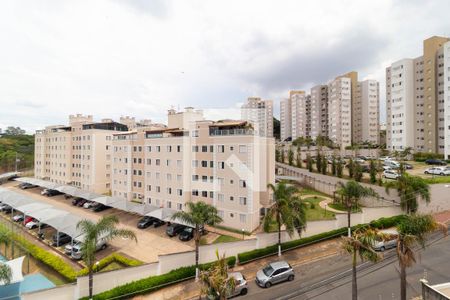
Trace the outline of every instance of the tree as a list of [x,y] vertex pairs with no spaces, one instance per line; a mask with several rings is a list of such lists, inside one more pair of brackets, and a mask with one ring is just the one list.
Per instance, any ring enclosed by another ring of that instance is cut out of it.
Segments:
[[360,164],[356,162],[354,162],[353,165],[353,177],[357,182],[361,182],[363,175],[362,168]]
[[344,168],[343,164],[342,159],[339,159],[336,166],[336,171],[337,177],[342,178],[343,176],[343,166]]
[[280,161],[281,163],[285,163],[285,155],[284,146],[282,146],[280,152]]
[[[0,283],[8,284],[11,282],[12,276],[12,271],[10,267],[6,264],[2,262],[0,262]],[[10,235],[5,232],[0,232],[0,244],[2,244],[9,245],[9,244],[11,240]]]
[[351,216],[352,210],[359,207],[359,202],[361,198],[371,196],[378,197],[378,194],[372,189],[364,186],[353,180],[351,180],[346,183],[338,182],[339,189],[335,192],[340,195],[347,210],[348,230],[348,237],[352,236],[351,235]]
[[95,262],[95,254],[97,245],[100,239],[107,242],[119,237],[131,239],[137,242],[137,239],[133,231],[129,230],[116,228],[120,220],[115,216],[103,216],[96,224],[90,220],[82,220],[77,224],[77,228],[84,237],[84,240],[81,247],[82,258],[88,268],[89,284],[89,299],[92,299],[93,293],[93,273]]
[[290,185],[283,181],[282,181],[275,185],[269,184],[268,186],[273,192],[274,203],[269,209],[264,219],[263,223],[264,231],[269,232],[274,221],[276,223],[278,232],[278,255],[281,256],[281,228],[284,224],[287,233],[292,237],[295,231],[300,235],[302,230],[304,230],[306,223],[306,210],[305,205],[296,194],[299,191],[294,186]]
[[333,176],[337,176],[337,170],[336,159],[334,155],[332,158],[332,174]]
[[357,300],[357,272],[356,268],[357,264],[357,256],[359,256],[362,261],[366,261],[377,262],[381,259],[381,255],[377,254],[373,248],[374,243],[380,235],[376,230],[370,229],[360,229],[352,233],[352,237],[342,237],[342,246],[343,250],[352,256],[352,299]]
[[307,154],[306,161],[307,159],[307,168],[309,171],[310,172],[314,171],[313,170],[313,161],[310,155],[311,154]]
[[292,142],[294,146],[301,147],[305,145],[305,141],[306,142],[304,137],[302,136],[297,138]]
[[217,209],[213,206],[201,201],[195,203],[193,202],[187,202],[186,204],[189,211],[181,211],[177,212],[172,216],[172,220],[179,220],[194,227],[195,251],[196,278],[198,280],[199,272],[199,249],[201,234],[204,229],[205,231],[205,225],[213,226],[214,225],[222,222],[222,219],[219,215]]
[[400,154],[402,159],[408,159],[408,158],[412,153],[412,148],[410,147],[406,147]]
[[200,277],[202,284],[202,294],[206,294],[209,299],[214,299],[223,300],[227,299],[227,295],[231,295],[235,288],[235,282],[234,277],[228,275],[229,267],[224,253],[220,258],[217,249],[216,251],[217,261],[212,265],[208,271],[201,272]]
[[4,134],[6,135],[15,136],[20,135],[24,135],[26,133],[25,130],[21,129],[20,127],[8,126],[5,131]]
[[314,143],[311,137],[306,137],[305,140],[305,146],[306,144],[308,151],[310,148]]
[[279,140],[280,138],[280,121],[274,117],[273,118],[273,134],[275,138]]
[[328,162],[326,158],[324,157],[322,157],[321,168],[321,173],[325,175],[327,174],[328,164]]
[[300,147],[297,147],[296,160],[296,167],[301,168],[302,168],[302,163],[301,154]]
[[415,213],[418,208],[418,199],[419,197],[427,203],[429,203],[431,199],[430,194],[430,188],[427,182],[423,178],[416,176],[409,175],[408,173],[404,173],[404,174],[397,178],[397,180],[386,183],[385,188],[387,193],[389,194],[391,188],[396,189],[398,194],[400,198],[400,205],[403,211],[404,211],[408,214]]
[[411,267],[416,261],[414,250],[414,246],[418,245],[425,249],[426,236],[438,229],[442,231],[444,235],[447,235],[447,227],[444,225],[436,222],[431,215],[418,215],[414,214],[412,215],[406,215],[404,220],[399,223],[397,227],[398,236],[397,241],[397,253],[400,270],[400,283],[401,299],[406,300],[406,268]]
[[354,163],[352,158],[350,158],[347,166],[348,168],[349,177],[352,178],[354,178]]
[[370,179],[370,183],[375,184],[377,180],[377,168],[374,160],[370,160],[369,169]]
[[288,152],[288,164],[291,166],[293,166],[294,155],[293,151],[291,147],[289,147]]
[[318,152],[316,158],[316,170],[319,174],[321,170],[322,160],[322,154],[321,156],[320,152]]
[[277,162],[281,162],[281,154],[279,149],[276,149],[275,152],[275,161]]

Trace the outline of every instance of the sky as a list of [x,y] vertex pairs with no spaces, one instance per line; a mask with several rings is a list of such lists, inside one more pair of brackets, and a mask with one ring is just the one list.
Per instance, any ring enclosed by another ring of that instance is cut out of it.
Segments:
[[433,35],[450,36],[450,0],[423,1],[413,0],[388,1],[340,0],[321,1],[211,0],[112,0],[44,1],[2,0],[0,5],[0,127],[19,126],[31,132],[49,125],[67,124],[69,114],[91,114],[96,119],[134,116],[138,119],[151,119],[156,122],[166,122],[166,113],[169,108],[182,109],[187,106],[204,109],[207,119],[240,118],[239,107],[250,95],[273,100],[275,104],[275,116],[279,118],[279,101],[288,96],[289,90],[302,89],[325,83],[339,75],[353,70],[358,71],[360,79],[377,79],[380,83],[381,119],[385,120],[385,67],[401,58],[421,56],[423,40]]

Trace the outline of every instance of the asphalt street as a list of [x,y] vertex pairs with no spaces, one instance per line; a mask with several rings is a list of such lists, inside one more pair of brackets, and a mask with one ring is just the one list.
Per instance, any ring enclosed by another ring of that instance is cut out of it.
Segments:
[[[327,259],[295,267],[296,277],[293,282],[284,282],[267,289],[260,288],[251,279],[248,295],[243,299],[298,299],[337,300],[347,300],[351,298],[351,266],[349,256],[334,256]],[[425,250],[419,250],[417,257],[417,263],[411,268],[407,268],[408,297],[418,296],[421,292],[419,280],[425,276],[431,284],[436,284],[450,281],[450,237],[437,236],[429,240],[429,244]],[[399,299],[399,289],[400,285],[398,263],[396,257],[395,250],[385,251],[385,259],[377,264],[365,263],[359,266],[358,277],[358,291],[360,300],[368,299],[383,300]]]

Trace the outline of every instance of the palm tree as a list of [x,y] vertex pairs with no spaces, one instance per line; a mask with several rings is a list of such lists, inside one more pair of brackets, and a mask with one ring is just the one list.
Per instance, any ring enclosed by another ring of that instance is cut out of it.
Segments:
[[365,261],[378,262],[382,257],[374,251],[373,246],[375,242],[380,235],[376,230],[370,229],[366,229],[364,230],[358,230],[354,232],[351,237],[342,237],[342,247],[348,254],[352,255],[352,299],[357,300],[357,272],[356,268],[357,264],[357,256],[359,255],[361,261]]
[[187,202],[186,204],[189,211],[181,211],[177,212],[172,216],[172,220],[178,219],[183,222],[194,227],[195,251],[196,278],[198,281],[199,271],[198,265],[199,263],[199,250],[200,240],[201,234],[206,224],[212,226],[222,222],[222,219],[219,215],[217,209],[213,206],[201,201],[195,203],[193,202]]
[[351,213],[353,209],[359,207],[359,202],[361,198],[370,196],[377,197],[379,196],[373,189],[363,186],[354,180],[350,180],[345,184],[338,182],[339,188],[336,193],[341,196],[347,209],[348,229],[348,237],[351,237]]
[[[9,284],[12,278],[12,272],[11,268],[7,265],[1,262],[0,263],[0,282],[4,283],[5,284]],[[10,235],[5,232],[0,232],[0,244],[4,244],[5,246],[9,245],[9,244],[11,240]]]
[[202,287],[202,294],[206,294],[208,297],[208,299],[218,299],[223,300],[227,299],[228,295],[232,294],[235,288],[235,282],[234,277],[228,275],[229,267],[224,253],[220,258],[217,249],[216,254],[217,260],[211,267],[208,271],[201,272],[200,277],[203,284]]
[[400,270],[400,281],[401,299],[406,300],[406,268],[412,266],[416,261],[414,250],[414,246],[419,245],[424,249],[427,235],[439,229],[446,235],[448,230],[446,226],[435,221],[431,215],[418,215],[415,214],[411,215],[406,215],[404,220],[397,225],[398,236],[397,241],[397,253]]
[[118,218],[115,216],[103,216],[96,224],[90,220],[81,220],[77,225],[77,229],[80,229],[81,233],[84,237],[84,240],[81,249],[82,258],[88,268],[89,282],[89,299],[92,299],[93,293],[93,273],[95,262],[95,255],[97,244],[99,240],[110,241],[117,237],[129,238],[135,240],[137,243],[137,239],[133,231],[124,229],[117,229],[116,227],[119,222]]
[[290,185],[283,181],[280,181],[277,185],[269,184],[268,186],[273,192],[274,203],[267,213],[264,219],[263,226],[266,232],[270,231],[271,226],[274,221],[277,225],[278,233],[278,256],[281,256],[281,228],[283,224],[287,232],[291,238],[295,231],[300,235],[302,230],[304,230],[306,223],[306,210],[305,205],[296,194],[299,191],[294,186]]
[[396,189],[398,194],[400,198],[400,204],[402,209],[408,214],[416,212],[418,208],[418,199],[419,197],[429,204],[431,198],[430,195],[430,189],[429,185],[423,178],[416,176],[412,176],[404,172],[396,181],[391,181],[385,185],[386,192],[389,194],[391,188]]

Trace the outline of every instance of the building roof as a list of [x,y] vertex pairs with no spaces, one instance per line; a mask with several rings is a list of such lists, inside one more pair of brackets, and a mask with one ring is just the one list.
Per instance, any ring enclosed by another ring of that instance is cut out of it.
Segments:
[[221,120],[216,122],[215,122],[209,125],[211,127],[221,127],[238,126],[242,126],[248,123],[246,122],[248,121],[238,120]]

